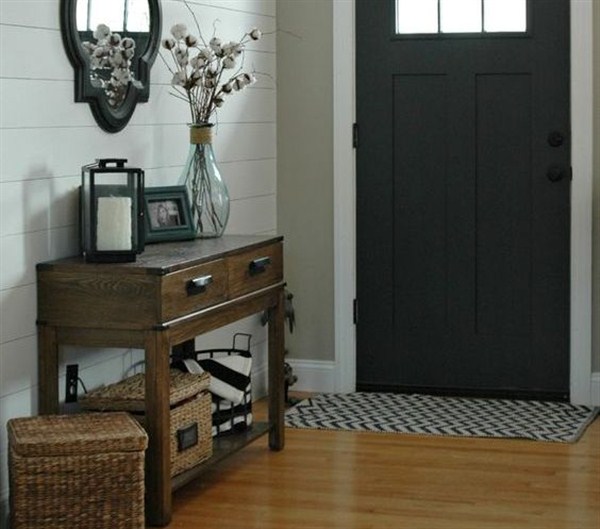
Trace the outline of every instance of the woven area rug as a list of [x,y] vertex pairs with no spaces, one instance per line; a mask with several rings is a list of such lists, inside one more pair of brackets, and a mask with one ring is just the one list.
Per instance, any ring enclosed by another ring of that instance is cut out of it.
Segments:
[[285,417],[286,427],[298,428],[361,431],[470,437],[515,438],[557,442],[575,442],[594,419],[599,409],[559,402],[550,402],[432,396],[415,394],[359,393],[345,394],[321,394],[301,402],[287,411]]

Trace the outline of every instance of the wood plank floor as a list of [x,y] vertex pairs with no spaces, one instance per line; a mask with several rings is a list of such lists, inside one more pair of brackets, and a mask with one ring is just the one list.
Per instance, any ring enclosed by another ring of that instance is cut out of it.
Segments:
[[[172,529],[259,529],[523,529],[600,529],[600,419],[596,419],[576,445],[513,440],[448,438],[390,434],[339,432],[286,429],[286,449],[278,453],[268,451],[266,438],[259,439],[203,479],[190,484],[175,493]],[[261,404],[254,409],[260,416]]]

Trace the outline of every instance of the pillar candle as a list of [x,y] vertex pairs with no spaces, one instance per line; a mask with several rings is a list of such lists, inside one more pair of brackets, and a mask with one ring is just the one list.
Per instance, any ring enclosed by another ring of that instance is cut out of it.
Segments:
[[131,206],[132,202],[131,197],[99,197],[97,203],[97,214],[96,251],[109,251],[132,250],[131,232],[132,218]]

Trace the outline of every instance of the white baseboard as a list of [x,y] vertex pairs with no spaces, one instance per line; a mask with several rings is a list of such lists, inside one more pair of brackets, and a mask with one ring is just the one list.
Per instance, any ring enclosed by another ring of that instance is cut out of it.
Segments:
[[[333,392],[337,391],[335,383],[335,362],[329,361],[288,359],[287,362],[291,365],[294,375],[298,376],[298,380],[291,388],[292,391],[322,392]],[[596,406],[600,406],[600,372],[593,372],[591,378],[591,386],[590,405]]]
[[308,360],[294,359],[286,359],[292,368],[294,375],[298,377],[297,382],[289,389],[292,391],[322,392],[330,393],[335,391],[335,362],[331,361]]
[[600,372],[593,372],[591,379],[591,405],[596,406],[600,406]]

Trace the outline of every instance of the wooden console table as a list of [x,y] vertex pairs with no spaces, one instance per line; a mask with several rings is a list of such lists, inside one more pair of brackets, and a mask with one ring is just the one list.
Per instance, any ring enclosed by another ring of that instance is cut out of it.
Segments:
[[[146,426],[149,436],[149,446],[146,456],[146,509],[148,524],[163,526],[170,522],[172,511],[171,492],[197,477],[208,467],[265,433],[269,433],[269,445],[272,450],[281,450],[284,445],[284,330],[282,237],[225,236],[218,239],[198,240],[149,246],[135,263],[111,264],[86,263],[79,257],[38,264],[37,270],[38,306],[39,414],[50,414],[59,412],[58,373],[59,346],[64,344],[103,347],[144,348],[146,367]],[[270,312],[268,340],[269,420],[267,424],[255,423],[247,433],[215,441],[214,454],[210,460],[170,479],[169,357],[173,346],[188,344],[198,335],[263,310]]]

